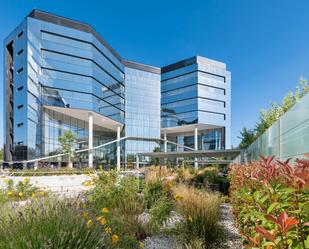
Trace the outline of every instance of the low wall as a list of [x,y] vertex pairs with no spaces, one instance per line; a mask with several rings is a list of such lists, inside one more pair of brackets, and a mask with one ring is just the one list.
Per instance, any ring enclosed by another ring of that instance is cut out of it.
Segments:
[[92,179],[87,175],[63,175],[59,176],[33,176],[29,177],[15,176],[9,176],[0,178],[0,188],[4,188],[6,186],[5,179],[12,179],[15,184],[27,178],[29,179],[31,184],[47,191],[51,191],[56,193],[63,194],[69,193],[70,194],[77,194],[85,190],[89,189],[89,187],[85,187],[82,183],[87,180]]

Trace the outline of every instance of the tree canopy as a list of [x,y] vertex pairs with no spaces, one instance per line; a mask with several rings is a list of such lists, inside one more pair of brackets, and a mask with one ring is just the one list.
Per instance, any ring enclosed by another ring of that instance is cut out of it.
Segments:
[[246,148],[256,139],[261,135],[273,124],[286,112],[300,100],[305,94],[309,93],[309,87],[305,78],[301,76],[299,80],[299,84],[296,88],[295,92],[290,91],[283,99],[281,103],[270,102],[270,108],[266,110],[260,110],[259,120],[256,124],[255,128],[252,130],[248,130],[247,128],[243,128],[240,132],[240,136],[241,140],[239,148]]
[[73,150],[74,146],[76,143],[76,139],[75,135],[72,131],[68,130],[67,132],[66,130],[63,136],[59,137],[59,141],[61,145],[62,151],[63,153],[67,153],[68,155],[68,166],[71,167],[72,167],[72,164],[71,159],[73,156]]

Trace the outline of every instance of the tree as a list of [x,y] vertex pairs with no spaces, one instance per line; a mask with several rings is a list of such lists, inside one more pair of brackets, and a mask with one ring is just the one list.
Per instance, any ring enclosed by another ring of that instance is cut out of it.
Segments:
[[[156,166],[159,165],[159,159],[157,158],[152,158],[151,163],[152,161],[152,164]],[[153,150],[153,152],[161,152],[161,150],[159,146],[157,148],[156,146]]]
[[241,149],[245,149],[249,147],[249,145],[253,143],[255,141],[256,137],[254,130],[248,130],[248,129],[244,127],[240,133],[241,136],[237,138],[239,138],[241,139],[241,143],[239,144],[239,148]]
[[276,104],[278,103],[271,102],[270,107],[268,110],[261,110],[259,120],[256,124],[256,126],[254,130],[255,132],[255,136],[256,138],[263,134],[266,130],[276,122],[279,118],[299,101],[302,97],[308,93],[309,93],[309,87],[307,83],[307,81],[302,75],[299,80],[299,84],[296,88],[295,94],[291,91],[284,97],[281,104]]
[[76,144],[76,139],[75,135],[72,131],[68,130],[70,131],[66,131],[63,136],[59,137],[59,141],[61,145],[62,149],[62,152],[68,154],[68,166],[69,168],[73,168],[72,160],[73,154],[74,145]]
[[0,160],[3,160],[3,149],[0,149]]

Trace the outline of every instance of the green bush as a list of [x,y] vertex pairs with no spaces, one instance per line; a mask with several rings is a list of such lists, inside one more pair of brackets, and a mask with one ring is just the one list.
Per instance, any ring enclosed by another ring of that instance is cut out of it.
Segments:
[[141,225],[138,220],[138,216],[144,211],[143,199],[138,193],[139,186],[138,179],[130,176],[121,178],[116,172],[104,172],[99,174],[97,178],[93,180],[95,187],[87,194],[87,204],[92,213],[99,215],[100,211],[104,208],[109,210],[109,216],[106,218],[107,226],[121,238],[117,246],[120,248],[136,248],[139,239],[144,239],[146,235]]
[[154,204],[159,200],[163,198],[163,199],[169,197],[170,194],[169,191],[168,187],[164,185],[162,181],[157,179],[158,180],[150,181],[146,182],[144,188],[143,192],[145,201],[145,204],[147,209],[151,209]]
[[309,248],[309,160],[297,160],[296,165],[290,165],[289,160],[285,162],[278,161],[274,162],[272,157],[267,158],[261,157],[260,162],[254,162],[244,165],[233,165],[230,169],[231,189],[231,200],[240,230],[244,238],[244,243],[247,248],[281,248],[285,249],[292,248],[302,249]]
[[78,248],[85,248],[90,249],[101,248],[105,248],[104,235],[100,226],[93,223],[93,224],[82,218],[80,204],[78,201],[50,200],[45,199],[38,202],[32,202],[21,209],[17,210],[11,210],[0,214],[0,249],[29,249],[33,248],[37,249],[46,248],[55,249]]
[[157,232],[158,232],[164,223],[170,215],[172,210],[173,210],[174,206],[172,202],[169,198],[161,198],[154,202],[153,204],[150,210],[149,209],[151,217],[151,218],[149,222],[149,227],[152,232],[152,233]]
[[31,184],[29,178],[25,178],[21,181],[20,181],[16,184],[15,185],[12,179],[5,179],[6,185],[6,189],[3,191],[6,195],[6,200],[9,201],[17,201],[24,200],[30,197],[40,197],[45,196],[48,194],[47,193],[34,186]]

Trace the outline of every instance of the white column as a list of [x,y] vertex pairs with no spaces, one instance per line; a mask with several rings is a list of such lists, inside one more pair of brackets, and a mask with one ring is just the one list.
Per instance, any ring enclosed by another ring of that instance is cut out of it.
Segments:
[[89,147],[88,156],[88,163],[90,168],[94,167],[93,166],[93,150],[92,152],[93,144],[93,114],[89,112],[88,117],[88,149]]
[[117,171],[120,171],[121,165],[121,158],[120,143],[121,127],[119,126],[117,126]]
[[164,152],[167,152],[167,135],[165,130],[164,133]]
[[139,157],[137,153],[136,155],[136,168],[138,171],[139,167]]
[[[167,150],[167,134],[165,130],[164,131],[164,151],[166,154]],[[168,163],[167,162],[167,158],[164,158],[164,164]]]
[[[194,131],[194,149],[197,150],[198,150],[198,128],[199,127],[195,126]],[[194,165],[195,169],[198,169],[198,165],[197,158],[193,159],[195,160]]]

